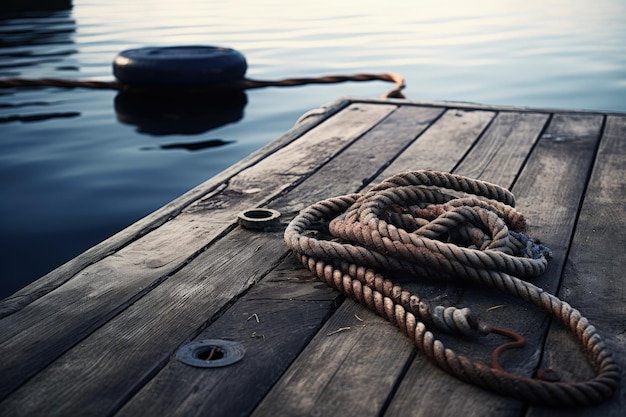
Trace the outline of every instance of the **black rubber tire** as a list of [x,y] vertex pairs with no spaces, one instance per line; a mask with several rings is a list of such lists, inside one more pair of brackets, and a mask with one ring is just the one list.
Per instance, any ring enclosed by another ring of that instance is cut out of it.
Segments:
[[236,50],[228,48],[209,46],[178,46],[174,47],[148,47],[123,51],[116,56],[113,62],[113,72],[115,76],[121,83],[131,85],[195,86],[205,86],[242,79],[247,69],[247,64],[244,56]]

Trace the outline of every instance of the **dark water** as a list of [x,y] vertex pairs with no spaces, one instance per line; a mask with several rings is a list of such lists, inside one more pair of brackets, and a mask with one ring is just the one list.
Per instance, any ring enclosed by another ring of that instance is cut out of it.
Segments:
[[[241,51],[248,59],[248,77],[264,79],[370,72],[396,72],[407,78],[406,97],[417,100],[460,100],[493,104],[626,111],[626,3],[621,0],[528,1],[524,2],[460,1],[337,2],[325,0],[306,3],[279,1],[180,1],[75,0],[73,10],[1,16],[0,21],[0,77],[91,79],[111,80],[111,61],[117,52],[134,47],[200,44],[227,46]],[[242,105],[227,109],[210,107],[160,110],[166,116],[140,128],[148,113],[112,91],[51,89],[0,89],[0,298],[8,295],[229,166],[288,130],[302,113],[343,96],[378,97],[392,86],[379,82],[247,91]]]

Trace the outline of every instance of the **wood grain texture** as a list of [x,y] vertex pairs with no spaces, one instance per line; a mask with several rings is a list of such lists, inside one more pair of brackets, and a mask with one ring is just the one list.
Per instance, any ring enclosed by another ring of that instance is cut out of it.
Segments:
[[274,267],[272,261],[279,262],[274,256],[283,250],[282,234],[278,231],[271,234],[253,234],[237,229],[200,255],[184,269],[173,275],[147,295],[137,301],[33,377],[0,404],[0,416],[46,415],[51,416],[75,415],[90,416],[109,414],[140,385],[167,361],[180,344],[191,337],[226,305]]
[[242,362],[223,368],[209,369],[193,368],[173,359],[114,415],[118,416],[159,415],[198,415],[225,416],[248,415],[292,361],[294,356],[304,348],[310,339],[336,307],[339,295],[329,287],[313,280],[311,276],[290,256],[241,298],[218,319],[197,336],[196,340],[213,339],[228,339],[240,342],[247,351]]
[[[626,117],[608,116],[595,165],[588,186],[558,295],[579,310],[594,324],[612,351],[621,371],[621,385],[610,400],[600,405],[576,410],[557,410],[541,407],[531,407],[528,416],[604,416],[617,417],[626,415],[626,390],[623,385],[626,380],[626,283],[624,277],[626,234],[623,229],[626,224]],[[542,361],[543,366],[558,370],[566,378],[588,378],[592,371],[584,359],[580,347],[574,343],[570,334],[559,324],[551,324]]]
[[483,111],[448,109],[439,122],[430,127],[425,133],[420,136],[416,142],[409,147],[382,173],[377,177],[375,184],[401,171],[427,169],[436,169],[450,172],[468,151],[495,117],[496,112]]
[[293,191],[298,196],[279,200],[272,203],[271,207],[277,209],[282,213],[294,215],[306,207],[318,201],[343,194],[357,192],[393,160],[404,153],[406,148],[445,111],[441,108],[424,108],[411,106],[400,108],[376,126],[362,138],[347,149],[340,157],[336,158],[323,167],[321,172],[308,178]]
[[369,129],[371,125],[395,110],[395,106],[377,106],[361,104],[348,107],[327,122],[307,132],[299,139],[282,148],[231,178],[228,183],[190,205],[177,216],[158,228],[84,270],[63,285],[20,310],[0,320],[0,351],[4,359],[0,364],[0,399],[4,397],[96,329],[149,292],[209,245],[235,223],[237,212],[262,204],[298,182],[327,161]]
[[[593,115],[556,114],[516,180],[513,190],[518,200],[517,208],[528,217],[530,224],[528,235],[539,238],[551,248],[553,255],[549,268],[543,275],[533,280],[535,284],[553,293],[557,290],[574,226],[578,207],[585,190],[584,186],[593,162],[593,155],[600,137],[602,117]],[[451,377],[424,361],[418,354],[395,395],[386,414],[390,416],[401,416],[409,414],[420,416],[438,415],[445,416],[455,416],[470,410],[476,415],[488,415],[517,416],[523,413],[524,406],[522,402],[490,393]],[[493,290],[468,286],[457,297],[459,305],[470,307],[491,325],[514,330],[526,338],[527,345],[503,356],[502,364],[507,370],[530,377],[537,366],[541,353],[541,346],[549,321],[541,311],[519,300]],[[505,340],[496,336],[488,336],[476,344],[460,345],[455,343],[452,348],[474,359],[488,363],[489,356],[494,348]],[[413,388],[416,384],[424,386],[420,391]],[[502,308],[488,309],[496,305]],[[414,408],[419,401],[420,408]]]
[[[309,415],[324,416],[347,415],[361,416],[366,415],[376,415],[386,400],[387,394],[411,356],[414,349],[408,339],[402,336],[398,330],[385,320],[373,314],[356,303],[346,301],[325,325],[252,414],[252,416],[298,416]],[[380,360],[389,356],[391,352],[399,359],[392,361]]]
[[387,104],[394,103],[404,106],[412,106],[429,107],[427,106],[452,108],[462,110],[502,111],[524,113],[528,112],[533,113],[539,112],[548,114],[557,113],[581,114],[594,115],[614,115],[622,118],[625,112],[613,111],[604,111],[584,109],[527,107],[523,106],[504,105],[500,104],[496,105],[470,102],[465,101],[417,100],[393,99],[366,99],[359,97],[344,97],[348,100],[355,103],[361,102]]
[[456,169],[455,173],[473,178],[479,178],[484,181],[495,183],[505,186],[512,184],[529,153],[542,131],[549,116],[541,113],[526,113],[500,112],[471,153],[467,155]]

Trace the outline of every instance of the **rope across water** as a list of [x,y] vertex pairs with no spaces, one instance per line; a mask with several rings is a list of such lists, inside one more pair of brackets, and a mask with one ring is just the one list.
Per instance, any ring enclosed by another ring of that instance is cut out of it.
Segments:
[[[241,90],[271,87],[287,87],[311,84],[326,84],[348,82],[348,81],[359,82],[379,80],[394,83],[395,87],[381,97],[384,98],[405,98],[401,91],[405,86],[404,78],[400,75],[388,73],[376,74],[369,74],[364,73],[348,75],[332,75],[316,77],[296,78],[277,80],[264,80],[244,79],[191,88],[177,87],[175,93],[195,94],[208,93],[217,90]],[[85,88],[90,89],[108,89],[122,91],[135,91],[153,93],[166,92],[173,93],[172,88],[158,85],[152,86],[137,86],[127,85],[116,81],[74,80],[50,78],[35,79],[13,78],[0,79],[0,88],[31,87]]]
[[[363,194],[351,194],[321,201],[307,208],[291,221],[285,232],[285,241],[302,263],[323,281],[389,320],[407,334],[427,357],[452,375],[492,391],[534,403],[552,405],[585,405],[600,402],[611,396],[619,383],[619,370],[604,342],[595,329],[582,314],[565,302],[525,280],[545,272],[549,249],[524,235],[525,219],[514,207],[514,196],[508,191],[496,185],[455,175],[433,171],[416,171],[395,175]],[[582,346],[596,373],[594,378],[581,382],[554,382],[511,374],[498,366],[490,367],[457,354],[435,338],[429,328],[469,335],[503,332],[478,322],[468,308],[432,306],[414,293],[397,285],[382,274],[400,271],[418,277],[467,280],[504,291],[541,308],[569,328]]]

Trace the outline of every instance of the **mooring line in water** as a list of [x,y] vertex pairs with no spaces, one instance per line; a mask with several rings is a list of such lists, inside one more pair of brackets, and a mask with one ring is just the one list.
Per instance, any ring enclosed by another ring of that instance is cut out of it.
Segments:
[[404,78],[398,74],[388,73],[372,74],[360,73],[351,75],[332,75],[316,77],[292,78],[277,80],[258,80],[245,78],[228,82],[222,82],[204,86],[182,87],[170,87],[162,85],[134,85],[124,84],[118,81],[76,80],[69,79],[47,78],[36,79],[14,78],[0,79],[0,88],[33,87],[83,88],[90,89],[107,89],[121,91],[132,91],[148,93],[185,94],[199,94],[212,91],[237,90],[255,89],[269,87],[284,87],[299,86],[311,84],[327,84],[348,82],[383,81],[395,83],[394,88],[382,96],[382,98],[405,98],[401,91],[405,86]]

